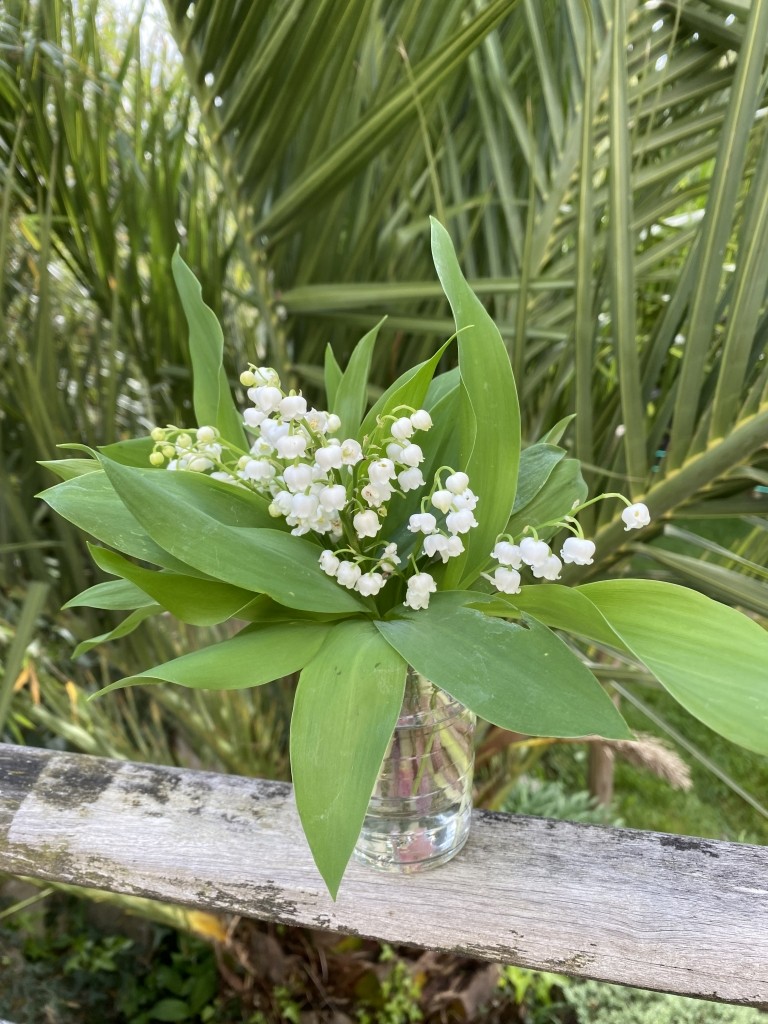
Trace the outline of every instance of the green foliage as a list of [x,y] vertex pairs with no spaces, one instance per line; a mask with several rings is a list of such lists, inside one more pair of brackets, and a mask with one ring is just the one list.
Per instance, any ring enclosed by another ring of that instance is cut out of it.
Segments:
[[562,782],[558,781],[549,782],[524,776],[508,792],[501,809],[507,813],[551,818],[591,824],[611,825],[620,828],[624,823],[612,807],[599,804],[587,791],[568,791]]
[[420,985],[402,959],[395,956],[391,948],[386,943],[381,946],[380,962],[392,964],[389,970],[379,983],[379,990],[374,993],[367,993],[362,996],[355,1017],[357,1024],[417,1024],[425,1018],[419,1006]]
[[565,1000],[575,1011],[578,1024],[761,1024],[765,1016],[758,1010],[709,1002],[683,997],[651,992],[644,990],[614,986],[589,981],[584,983],[567,985],[564,990]]
[[233,1004],[219,997],[220,984],[213,947],[197,938],[165,928],[153,928],[149,950],[127,935],[103,933],[86,918],[86,902],[57,896],[43,909],[16,914],[2,923],[0,942],[4,981],[0,995],[0,1013],[12,1020],[54,1019],[60,1024],[100,1024],[108,1020],[117,1024],[151,1024],[156,1021],[174,1021],[192,1024],[240,1019]]
[[334,899],[346,866],[359,835],[375,782],[402,706],[407,665],[385,641],[370,621],[352,621],[335,625],[322,648],[302,670],[291,720],[291,767],[297,806],[313,856]]

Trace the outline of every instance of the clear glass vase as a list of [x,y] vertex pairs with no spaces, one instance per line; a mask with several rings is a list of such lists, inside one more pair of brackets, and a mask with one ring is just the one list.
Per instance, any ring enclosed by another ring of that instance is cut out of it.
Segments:
[[402,873],[418,872],[443,864],[460,851],[467,839],[471,820],[475,714],[409,667],[401,714],[384,758],[355,850],[355,859],[381,870]]

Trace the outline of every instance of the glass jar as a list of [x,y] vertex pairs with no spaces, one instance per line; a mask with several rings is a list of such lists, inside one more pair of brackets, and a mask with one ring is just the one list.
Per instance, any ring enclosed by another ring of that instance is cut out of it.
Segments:
[[418,872],[445,863],[460,851],[467,839],[471,820],[475,714],[409,667],[402,710],[384,758],[355,850],[355,859],[381,870],[403,873]]

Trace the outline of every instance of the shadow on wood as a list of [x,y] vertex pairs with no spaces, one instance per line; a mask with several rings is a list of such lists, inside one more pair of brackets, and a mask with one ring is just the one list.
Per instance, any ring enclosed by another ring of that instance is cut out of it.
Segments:
[[123,762],[0,744],[0,871],[154,898],[205,909],[354,934],[600,980],[749,1005],[768,1005],[768,848],[476,811],[470,840],[462,853],[448,865],[422,875],[394,876],[350,864],[335,903],[330,899],[314,866],[298,821],[289,784]]

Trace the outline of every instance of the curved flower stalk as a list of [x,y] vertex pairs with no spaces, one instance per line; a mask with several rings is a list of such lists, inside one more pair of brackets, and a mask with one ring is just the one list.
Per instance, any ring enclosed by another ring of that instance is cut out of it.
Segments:
[[130,611],[113,633],[122,636],[149,615],[167,611],[197,626],[238,619],[243,628],[234,637],[121,680],[105,689],[163,681],[207,689],[253,686],[300,672],[291,727],[291,761],[297,804],[309,845],[326,885],[335,896],[362,824],[376,778],[402,706],[407,666],[494,725],[534,736],[632,738],[609,696],[575,651],[579,641],[597,643],[641,664],[694,715],[739,744],[768,755],[768,636],[758,623],[691,590],[656,581],[614,578],[569,588],[558,582],[566,565],[591,565],[596,541],[584,535],[578,515],[596,500],[624,504],[616,525],[622,533],[646,527],[655,507],[614,493],[588,498],[577,461],[550,441],[522,448],[515,381],[502,337],[463,277],[446,230],[433,221],[432,246],[437,273],[454,314],[459,367],[433,381],[443,350],[403,375],[365,412],[367,371],[378,327],[363,338],[342,374],[332,358],[326,366],[330,410],[312,408],[300,392],[284,389],[275,369],[251,364],[240,378],[249,403],[238,411],[222,369],[223,333],[178,254],[173,268],[190,327],[197,428],[156,427],[150,438],[124,442],[58,465],[63,481],[43,494],[53,508],[107,547],[91,547],[97,564],[116,578],[82,593],[73,603]]

